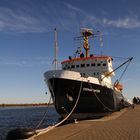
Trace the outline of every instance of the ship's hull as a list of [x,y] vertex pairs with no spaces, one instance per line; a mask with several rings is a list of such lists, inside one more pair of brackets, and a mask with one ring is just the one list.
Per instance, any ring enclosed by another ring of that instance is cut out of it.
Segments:
[[107,112],[111,112],[119,110],[123,107],[121,104],[123,97],[121,93],[119,93],[111,88],[106,87],[99,84],[92,83],[80,80],[64,79],[65,78],[52,77],[47,80],[49,88],[55,104],[56,111],[63,117],[70,113],[74,106],[77,100],[78,96],[80,96],[78,103],[75,109],[74,108],[73,117],[75,113],[76,114],[76,118],[80,117],[81,114],[87,117],[89,116],[90,117],[95,114],[102,114]]

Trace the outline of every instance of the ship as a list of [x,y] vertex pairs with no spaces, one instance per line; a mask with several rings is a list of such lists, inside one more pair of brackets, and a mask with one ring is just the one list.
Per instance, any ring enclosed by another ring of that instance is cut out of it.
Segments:
[[132,57],[127,60],[117,67],[118,68],[113,69],[113,57],[106,55],[95,55],[90,53],[89,39],[99,37],[102,42],[101,34],[102,35],[99,31],[95,32],[91,29],[85,28],[81,28],[81,36],[77,37],[77,39],[82,39],[82,47],[79,47],[74,57],[69,56],[67,60],[63,60],[61,63],[61,69],[50,70],[44,73],[44,78],[49,90],[53,100],[55,108],[58,113],[63,118],[64,118],[71,113],[70,117],[75,119],[82,118],[86,119],[99,114],[104,114],[121,110],[123,108],[129,105],[124,96],[123,95],[123,86],[117,79],[113,84],[112,77],[115,76],[115,71],[124,65],[128,63],[133,59]]

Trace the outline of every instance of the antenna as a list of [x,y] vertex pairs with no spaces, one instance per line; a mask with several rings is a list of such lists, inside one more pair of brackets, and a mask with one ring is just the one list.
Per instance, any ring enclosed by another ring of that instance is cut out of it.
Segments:
[[57,30],[58,29],[54,28],[54,42],[55,40],[54,47],[54,62],[53,60],[55,71],[57,69],[58,61],[57,56],[58,58],[58,47],[57,34]]
[[100,33],[100,46],[102,49],[103,45],[103,35],[101,31]]

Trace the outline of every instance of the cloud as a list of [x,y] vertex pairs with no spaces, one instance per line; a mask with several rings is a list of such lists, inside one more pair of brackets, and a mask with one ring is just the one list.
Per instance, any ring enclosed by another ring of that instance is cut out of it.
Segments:
[[64,3],[65,6],[70,9],[74,11],[79,13],[86,14],[83,10],[77,7],[76,7],[69,3]]
[[17,1],[17,3],[14,3],[15,7],[9,6],[0,6],[0,31],[7,32],[17,32],[21,33],[32,32],[47,32],[51,30],[55,27],[59,28],[61,30],[71,30],[71,28],[75,27],[75,28],[87,26],[88,27],[99,26],[106,27],[121,28],[128,29],[139,28],[140,26],[140,20],[137,15],[134,16],[133,17],[131,13],[130,16],[121,16],[115,19],[112,19],[112,17],[108,15],[110,13],[104,10],[100,11],[100,16],[98,16],[93,13],[86,11],[79,7],[73,5],[67,2],[54,1],[50,1],[48,2],[42,1],[38,3],[34,1],[27,1],[23,0],[22,2]]
[[9,31],[26,32],[42,32],[46,31],[46,29],[40,25],[40,24],[39,20],[34,17],[30,15],[28,15],[21,13],[17,13],[19,12],[12,10],[14,9],[6,8],[0,8],[0,30],[3,31],[3,30],[5,31]]
[[114,20],[112,20],[105,18],[102,20],[100,20],[100,22],[103,26],[107,26],[119,28],[127,28],[125,29],[139,28],[140,26],[140,20],[136,19],[137,18],[126,17],[122,19],[123,18],[121,18]]
[[46,66],[46,67],[51,65],[52,63],[52,62],[51,58],[45,57],[34,57],[30,58],[17,58],[19,59],[15,58],[0,58],[0,66],[7,66],[22,67],[39,67]]
[[22,0],[24,1],[20,3],[18,2],[16,3],[16,7],[9,6],[5,7],[0,6],[0,31],[7,32],[17,32],[21,33],[32,32],[47,32],[51,30],[55,27],[59,28],[60,29],[69,29],[74,25],[76,24],[75,20],[72,20],[72,22],[70,17],[72,17],[71,12],[69,11],[69,17],[67,14],[67,10],[69,10],[67,7],[63,5],[59,2],[56,3],[52,2],[42,2],[42,1],[39,3],[38,4],[31,0],[32,1],[27,1],[24,4],[25,0]]
[[105,12],[104,10],[100,12],[103,13],[103,18],[102,16],[98,17],[97,17],[94,15],[83,10],[68,3],[66,3],[64,4],[68,7],[67,8],[71,9],[71,12],[76,13],[78,18],[78,15],[82,16],[83,23],[81,20],[81,23],[85,24],[89,24],[89,23],[94,26],[101,25],[99,26],[107,27],[122,28],[126,29],[139,28],[140,26],[140,20],[137,15],[132,14],[134,15],[132,17],[132,15],[124,17],[126,16],[122,17],[124,18],[121,17],[117,19],[112,19],[107,18],[107,12]]

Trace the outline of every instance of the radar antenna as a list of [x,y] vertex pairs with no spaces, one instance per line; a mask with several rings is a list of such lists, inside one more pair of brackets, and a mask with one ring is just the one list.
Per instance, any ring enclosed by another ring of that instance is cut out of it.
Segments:
[[92,29],[84,28],[80,29],[82,30],[82,33],[84,40],[83,46],[85,50],[86,57],[90,56],[89,55],[89,48],[90,50],[89,45],[88,39],[89,41],[89,36],[93,36],[93,32]]

